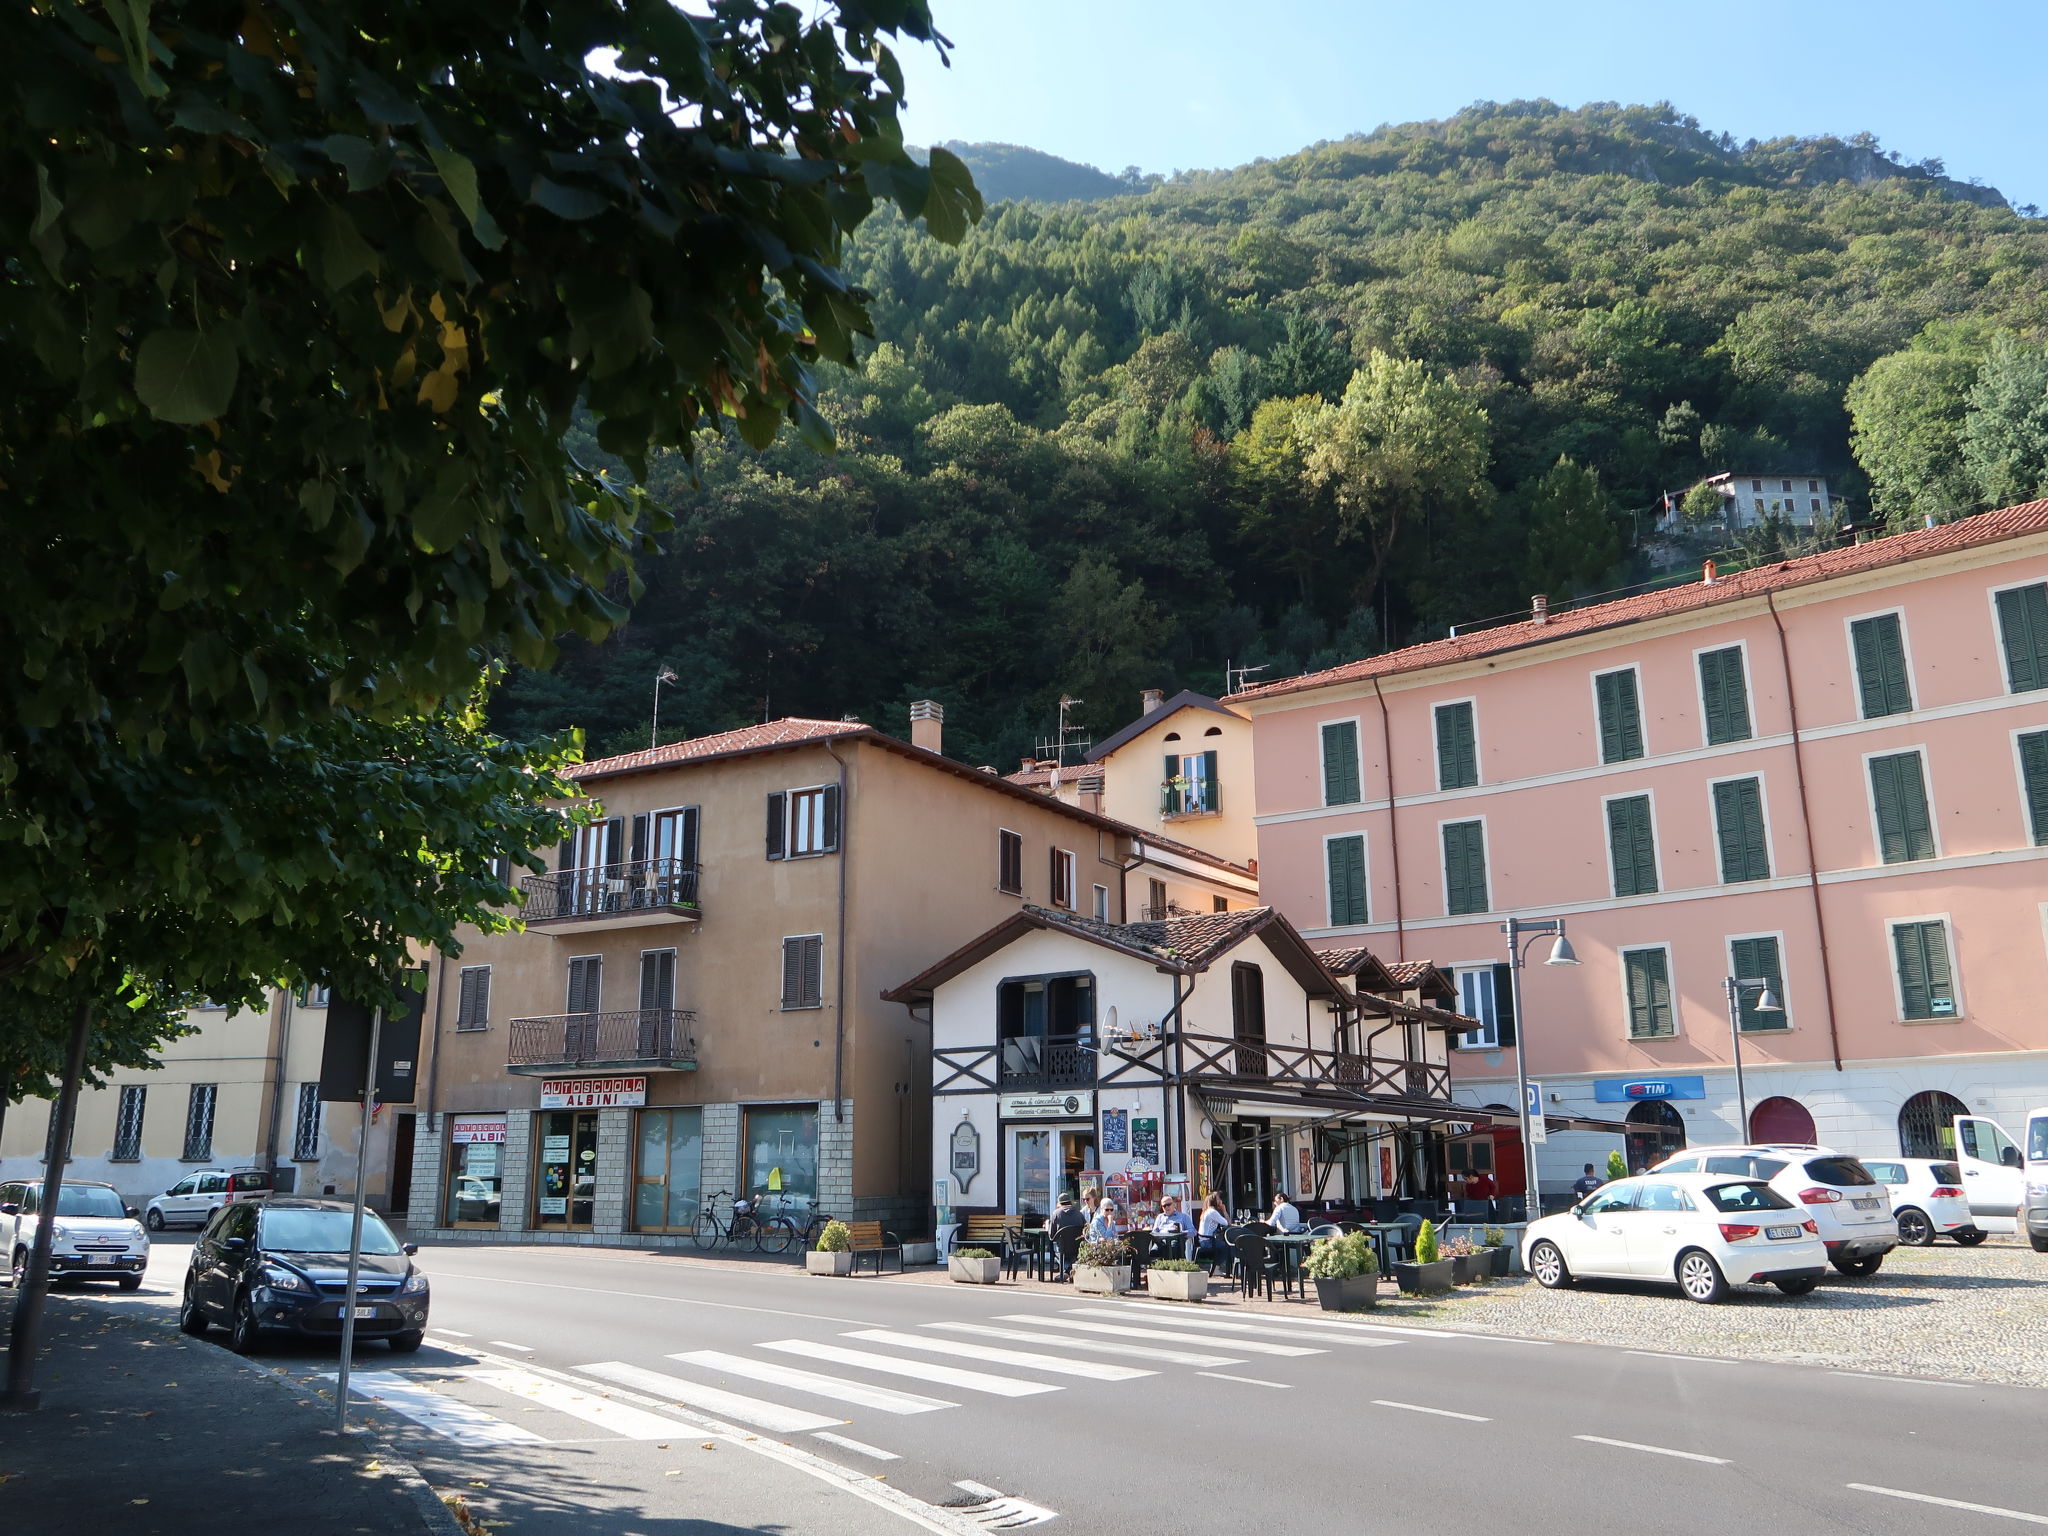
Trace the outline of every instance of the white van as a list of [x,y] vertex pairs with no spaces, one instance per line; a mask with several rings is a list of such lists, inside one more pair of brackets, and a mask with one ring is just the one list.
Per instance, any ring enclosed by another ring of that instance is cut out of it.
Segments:
[[2026,1124],[2025,1155],[2002,1125],[1984,1116],[1955,1116],[1955,1160],[1958,1164],[1975,1227],[1990,1233],[2025,1232],[2037,1252],[2048,1252],[2048,1107],[2029,1111]]
[[2036,1252],[2048,1252],[2048,1108],[2037,1108],[2029,1113],[2026,1134],[2024,1165],[2024,1230]]

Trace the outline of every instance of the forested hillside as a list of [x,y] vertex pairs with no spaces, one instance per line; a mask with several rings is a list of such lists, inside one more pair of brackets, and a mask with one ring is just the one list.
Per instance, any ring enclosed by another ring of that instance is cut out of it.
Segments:
[[1047,733],[1063,690],[1098,734],[1130,717],[1141,686],[1218,688],[1225,658],[1285,674],[1524,606],[1529,594],[1599,591],[1646,574],[1642,508],[1716,470],[1826,472],[1862,512],[1915,521],[2035,494],[2048,479],[2048,226],[1930,164],[1899,165],[1866,138],[1735,145],[1669,108],[1480,104],[1445,122],[1406,125],[1097,202],[998,204],[960,247],[943,247],[890,218],[864,227],[851,269],[876,295],[877,341],[864,375],[839,378],[824,405],[841,432],[838,454],[710,443],[697,466],[659,465],[649,487],[678,517],[627,631],[603,647],[572,649],[554,675],[515,677],[496,705],[507,730],[582,724],[595,752],[644,744],[650,688],[663,663],[681,678],[663,698],[664,739],[780,714],[853,715],[901,731],[909,699],[941,699],[954,755],[1004,765]]

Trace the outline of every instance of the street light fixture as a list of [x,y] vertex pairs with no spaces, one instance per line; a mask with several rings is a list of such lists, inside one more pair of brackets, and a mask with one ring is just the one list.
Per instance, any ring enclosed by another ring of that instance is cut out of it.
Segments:
[[1511,918],[1499,927],[1509,938],[1512,1007],[1515,1020],[1515,1050],[1525,1190],[1524,1199],[1525,1220],[1533,1221],[1541,1214],[1524,1048],[1527,1021],[1522,999],[1521,973],[1529,945],[1539,936],[1556,936],[1545,966],[1575,966],[1580,964],[1567,937],[1563,918],[1535,919]]
[[1783,1009],[1767,978],[1739,978],[1730,976],[1724,978],[1731,1034],[1731,1044],[1738,1099],[1738,1127],[1740,1140],[1747,1141],[1751,1136],[1741,1047],[1740,1002],[1744,990],[1756,990],[1759,994],[1754,1004],[1754,1011],[1758,1013],[1781,1013]]

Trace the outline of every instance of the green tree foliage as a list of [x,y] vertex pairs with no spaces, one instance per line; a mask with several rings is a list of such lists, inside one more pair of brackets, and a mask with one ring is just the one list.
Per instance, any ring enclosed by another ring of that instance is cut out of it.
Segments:
[[1569,594],[1576,588],[1594,588],[1620,564],[1625,550],[1611,503],[1602,488],[1597,473],[1562,456],[1532,489],[1529,511],[1530,544],[1526,568],[1537,591],[1555,595]]
[[1873,509],[1900,527],[1928,516],[1946,518],[1974,508],[1978,496],[1975,480],[1963,463],[1961,431],[1979,369],[1976,358],[1913,348],[1879,358],[1850,385],[1845,401],[1852,422],[1851,447],[1870,484]]
[[2048,347],[2022,343],[2007,333],[1995,337],[1969,397],[1969,410],[1961,431],[1962,460],[1986,505],[2005,505],[2048,496]]

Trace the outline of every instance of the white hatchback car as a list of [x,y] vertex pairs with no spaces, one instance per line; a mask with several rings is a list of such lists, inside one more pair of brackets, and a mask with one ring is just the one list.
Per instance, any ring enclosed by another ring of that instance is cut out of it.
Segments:
[[1798,1207],[1761,1180],[1704,1174],[1650,1174],[1612,1181],[1568,1211],[1530,1223],[1523,1237],[1523,1262],[1546,1288],[1563,1288],[1579,1276],[1674,1281],[1694,1302],[1711,1303],[1725,1299],[1731,1284],[1771,1283],[1788,1296],[1810,1293],[1826,1271],[1827,1253],[1814,1224]]
[[1944,1235],[1967,1247],[1982,1243],[1989,1234],[1977,1225],[1963,1183],[1962,1169],[1957,1162],[1912,1158],[1862,1160],[1873,1176],[1890,1188],[1894,1215],[1902,1245],[1928,1246]]
[[[151,1245],[135,1212],[110,1185],[66,1179],[59,1193],[51,1234],[50,1275],[52,1282],[63,1279],[112,1279],[125,1291],[139,1290]],[[9,1282],[18,1290],[24,1283],[30,1251],[43,1216],[41,1180],[0,1183],[0,1251],[5,1253]]]
[[1687,1149],[1652,1167],[1651,1173],[1705,1172],[1764,1179],[1814,1220],[1830,1261],[1840,1273],[1857,1278],[1874,1274],[1899,1240],[1888,1187],[1878,1182],[1857,1158],[1818,1145],[1750,1144]]

